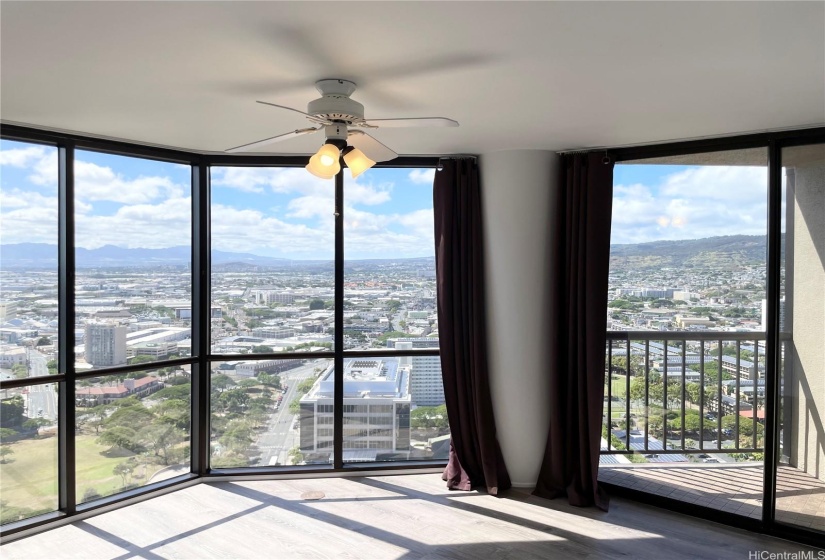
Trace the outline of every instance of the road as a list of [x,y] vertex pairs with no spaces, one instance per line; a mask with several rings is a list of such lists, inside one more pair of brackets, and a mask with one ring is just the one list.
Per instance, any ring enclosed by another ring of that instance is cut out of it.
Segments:
[[318,359],[309,361],[306,365],[280,373],[281,383],[290,386],[284,395],[279,410],[270,415],[265,429],[254,443],[260,452],[258,466],[281,465],[288,464],[288,451],[298,443],[298,432],[296,418],[289,410],[289,403],[299,396],[297,387],[303,380],[314,377],[316,368],[324,369],[329,365],[330,359]]
[[[30,386],[27,398],[27,417],[32,418],[41,417],[53,421],[57,421],[57,395],[55,391],[55,384],[51,383],[36,385]],[[49,376],[46,357],[35,351],[31,351],[29,357],[29,376],[34,377]]]

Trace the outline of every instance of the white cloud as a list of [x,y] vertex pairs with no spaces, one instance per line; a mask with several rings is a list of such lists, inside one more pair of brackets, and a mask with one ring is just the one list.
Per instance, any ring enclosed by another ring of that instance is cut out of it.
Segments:
[[[334,200],[334,181],[317,178],[302,168],[258,168],[224,167],[213,169],[211,182],[214,187],[227,188],[253,193],[263,193],[266,189],[279,194],[297,194],[302,196],[315,197],[315,201],[324,198]],[[348,203],[374,205],[381,204],[391,200],[392,184],[373,185],[361,183],[357,180],[348,180],[345,189]]]
[[345,251],[348,258],[422,257],[434,254],[433,210],[429,209],[420,210],[405,214],[395,214],[381,215],[350,208],[345,208]]
[[24,243],[43,243],[56,244],[58,239],[58,203],[56,197],[45,196],[39,193],[17,189],[4,189],[0,194],[0,240],[3,244]]
[[107,215],[80,214],[76,215],[76,244],[81,247],[92,249],[107,245],[113,245],[129,248],[162,248],[190,244],[191,226],[190,210],[191,206],[191,198],[170,198],[156,204],[139,204],[120,207],[115,213]]
[[614,185],[611,243],[637,243],[666,239],[690,239],[726,235],[766,235],[767,197],[767,173],[764,168],[707,166],[688,169],[665,177],[660,185]]
[[[30,146],[23,148],[17,148],[7,149],[0,151],[0,166],[8,165],[12,167],[23,168],[29,167],[39,160],[47,156],[47,148],[43,146]],[[53,148],[51,151],[56,164],[56,153]]]
[[240,209],[229,206],[217,204],[212,206],[212,247],[217,250],[282,256],[296,258],[319,258],[332,259],[334,246],[334,228],[312,227],[300,224],[292,224],[255,210],[247,209]]
[[138,204],[150,202],[162,198],[181,198],[189,189],[189,185],[179,185],[167,177],[151,176],[140,176],[134,179],[128,179],[114,172],[110,167],[102,166],[93,163],[77,160],[75,164],[75,193],[77,199],[93,201],[108,201],[126,204]]
[[434,181],[435,169],[413,169],[409,174],[409,178],[411,182],[418,184],[423,184],[432,185]]
[[28,181],[37,186],[44,186],[56,191],[58,182],[58,168],[57,149],[43,146],[29,146],[24,148],[3,149],[0,153],[0,166],[6,166],[30,170],[31,174],[27,177]]

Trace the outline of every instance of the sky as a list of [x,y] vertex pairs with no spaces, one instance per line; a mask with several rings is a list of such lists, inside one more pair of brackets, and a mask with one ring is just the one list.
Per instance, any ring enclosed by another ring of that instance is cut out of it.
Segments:
[[[620,165],[615,166],[611,243],[636,243],[667,239],[687,239],[736,234],[764,235],[766,231],[767,193],[767,170],[763,167]],[[332,259],[334,242],[334,181],[315,178],[302,168],[217,168],[212,168],[212,249],[294,259]],[[190,167],[186,165],[84,151],[76,152],[76,245],[91,250],[108,244],[131,248],[161,248],[189,244],[191,221]],[[347,259],[433,257],[432,169],[370,169],[356,179],[345,180],[345,254]],[[57,151],[52,147],[2,140],[0,144],[0,241],[4,244],[28,242],[57,243]]]
[[611,243],[622,244],[666,240],[696,239],[724,235],[765,235],[767,231],[767,167],[733,166],[681,166],[630,164],[617,164],[614,169],[614,194],[611,230]]

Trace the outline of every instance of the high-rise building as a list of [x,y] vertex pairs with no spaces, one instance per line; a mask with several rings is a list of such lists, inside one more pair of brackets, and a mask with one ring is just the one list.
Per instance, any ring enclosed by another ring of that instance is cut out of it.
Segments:
[[[410,451],[410,416],[409,369],[401,366],[398,358],[356,358],[344,360],[344,402],[343,419],[344,429],[343,452],[345,461],[376,461],[384,458],[396,460],[408,458]],[[331,364],[320,376],[312,388],[300,401],[300,449],[307,462],[328,462],[333,449],[334,368]]]
[[[409,357],[401,358],[403,365],[409,365],[411,369],[410,391],[413,405],[418,406],[438,406],[445,403],[440,356],[419,356],[413,355]],[[408,350],[440,347],[438,337],[421,337],[419,338],[400,338],[388,340],[388,346],[401,350]]]
[[113,366],[125,364],[127,360],[126,341],[128,327],[110,323],[88,323],[85,330],[85,358],[87,362],[95,366]]

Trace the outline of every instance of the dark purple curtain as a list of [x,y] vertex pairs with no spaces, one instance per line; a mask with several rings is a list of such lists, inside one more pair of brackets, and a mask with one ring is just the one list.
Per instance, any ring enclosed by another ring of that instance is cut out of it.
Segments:
[[607,511],[609,498],[597,482],[604,395],[607,295],[611,224],[613,163],[603,155],[587,154],[563,157],[557,211],[552,218],[555,250],[551,258],[551,268],[554,280],[549,288],[553,312],[548,333],[550,390],[549,400],[550,428],[543,461],[534,494],[546,498],[567,496],[570,504],[577,506],[595,506]]
[[451,159],[444,161],[441,169],[436,172],[434,183],[434,202],[438,322],[444,391],[451,434],[449,461],[443,475],[449,489],[469,490],[475,486],[483,486],[493,495],[512,486],[497,442],[488,375],[482,250],[482,233],[479,176],[475,159]]

